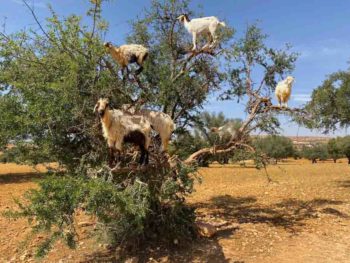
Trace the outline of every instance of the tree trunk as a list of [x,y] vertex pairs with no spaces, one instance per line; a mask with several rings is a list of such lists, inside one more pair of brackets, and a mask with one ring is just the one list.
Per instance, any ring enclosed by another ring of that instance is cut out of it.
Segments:
[[337,159],[333,159],[334,163],[336,163]]

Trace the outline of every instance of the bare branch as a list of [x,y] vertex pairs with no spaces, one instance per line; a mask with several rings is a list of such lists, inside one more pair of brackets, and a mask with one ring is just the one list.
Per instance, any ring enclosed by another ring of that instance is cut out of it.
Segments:
[[27,0],[22,0],[22,1],[26,6],[28,8],[37,24],[42,32],[50,41],[54,42],[44,29],[40,22],[39,22],[38,18],[35,13],[34,11],[26,1]]

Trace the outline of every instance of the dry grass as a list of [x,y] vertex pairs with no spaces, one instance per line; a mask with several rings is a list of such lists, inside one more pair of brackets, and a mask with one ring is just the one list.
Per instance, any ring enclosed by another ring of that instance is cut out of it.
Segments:
[[[211,222],[220,222],[225,225],[218,227],[218,234],[213,239],[201,239],[193,244],[170,249],[160,247],[151,249],[139,255],[142,262],[318,262],[350,262],[350,169],[345,159],[340,163],[325,162],[316,164],[303,160],[289,160],[276,166],[268,166],[268,173],[274,182],[268,183],[264,170],[256,170],[250,167],[242,168],[236,165],[221,166],[217,165],[199,170],[203,177],[203,183],[196,185],[196,191],[187,201],[195,207],[199,220]],[[0,212],[14,205],[10,195],[19,196],[26,190],[36,186],[31,180],[38,177],[30,167],[21,167],[9,164],[4,166],[0,164]],[[44,262],[57,262],[60,258],[67,262],[79,262],[94,251],[100,252],[91,263],[100,259],[104,262],[113,262],[114,253],[105,254],[88,235],[88,228],[80,228],[80,245],[76,251],[71,251],[59,244]],[[24,220],[11,222],[0,217],[0,262],[6,262],[15,256],[17,260],[24,252],[16,249],[18,243],[30,230]],[[78,218],[84,220],[83,215]]]

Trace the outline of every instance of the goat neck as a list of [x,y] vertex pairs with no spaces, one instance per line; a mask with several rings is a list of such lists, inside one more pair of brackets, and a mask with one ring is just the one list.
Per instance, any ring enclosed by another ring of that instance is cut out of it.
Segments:
[[105,112],[101,118],[101,121],[103,125],[106,129],[109,129],[111,127],[112,123],[112,118],[111,114],[112,115],[110,110],[106,109]]
[[188,20],[186,16],[184,16],[183,22],[186,29],[189,30],[189,25],[190,21]]

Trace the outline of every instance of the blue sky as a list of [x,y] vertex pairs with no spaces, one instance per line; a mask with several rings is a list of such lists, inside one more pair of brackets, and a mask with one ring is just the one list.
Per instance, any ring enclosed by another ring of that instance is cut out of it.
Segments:
[[[307,101],[312,90],[322,83],[326,75],[341,69],[347,69],[350,56],[350,25],[349,21],[350,7],[350,1],[342,0],[224,0],[217,1],[213,0],[197,1],[193,0],[191,5],[195,9],[198,5],[202,5],[204,16],[214,15],[224,20],[238,31],[238,34],[243,32],[247,24],[258,21],[264,32],[269,35],[268,44],[273,47],[280,48],[286,43],[293,44],[293,50],[301,54],[296,64],[296,68],[293,74],[296,80],[290,106],[296,106],[301,105]],[[150,4],[150,0],[115,0],[105,5],[104,18],[110,22],[110,32],[107,37],[120,45],[130,29],[128,21],[140,14]],[[21,29],[36,26],[29,12],[24,6],[20,0],[0,0],[0,20],[2,25],[6,18],[6,31],[10,33]],[[33,6],[41,22],[48,15],[47,4],[49,2],[60,15],[67,15],[72,13],[84,15],[88,5],[88,0],[27,0]],[[227,116],[232,118],[239,117],[243,118],[242,108],[234,102],[221,102],[211,98],[206,106],[207,111],[223,111]],[[286,118],[280,118],[284,129],[282,133],[286,135],[317,135],[321,132],[307,130],[303,128],[298,128],[296,124],[288,122]],[[339,130],[336,134],[343,135],[345,130]]]

